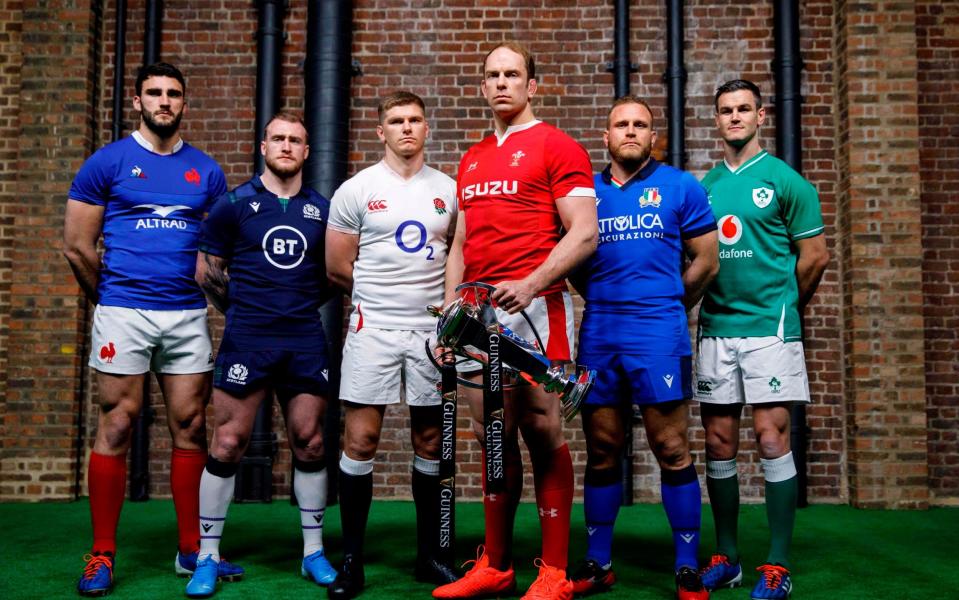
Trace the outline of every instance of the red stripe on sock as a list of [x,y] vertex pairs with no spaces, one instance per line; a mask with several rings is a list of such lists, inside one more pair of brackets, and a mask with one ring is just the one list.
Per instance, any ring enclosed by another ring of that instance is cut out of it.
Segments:
[[91,452],[88,470],[88,481],[90,508],[93,533],[93,543],[92,552],[98,553],[110,552],[116,554],[116,534],[118,522],[124,499],[127,480],[126,454],[115,456],[105,455]]
[[565,570],[567,566],[570,528],[570,517],[574,486],[572,461],[568,446],[565,442],[562,446],[550,452],[531,457],[533,461],[536,498],[542,532],[542,560],[550,566]]
[[172,452],[170,475],[171,490],[176,514],[178,533],[178,546],[180,554],[189,554],[199,550],[199,490],[200,482],[208,454],[202,450],[193,450],[174,448]]

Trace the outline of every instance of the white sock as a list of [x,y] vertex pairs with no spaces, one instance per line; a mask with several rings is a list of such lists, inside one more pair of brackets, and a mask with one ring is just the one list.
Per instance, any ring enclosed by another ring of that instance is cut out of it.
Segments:
[[303,550],[303,556],[306,557],[323,548],[322,534],[324,517],[327,501],[327,470],[323,468],[314,472],[307,472],[294,468],[293,487],[299,507],[302,533],[304,545]]
[[200,542],[199,559],[210,555],[215,561],[220,562],[219,548],[226,517],[234,492],[235,482],[235,474],[228,477],[222,477],[212,474],[206,467],[202,473],[199,493],[200,531],[201,537]]

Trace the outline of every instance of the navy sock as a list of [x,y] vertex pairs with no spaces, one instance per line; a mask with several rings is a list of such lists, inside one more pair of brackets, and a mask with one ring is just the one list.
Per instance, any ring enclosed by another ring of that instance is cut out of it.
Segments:
[[584,501],[585,522],[588,536],[586,558],[591,559],[603,566],[611,564],[611,548],[614,525],[622,499],[623,487],[621,470],[617,467],[602,469],[587,468],[585,476]]
[[687,566],[694,569],[698,568],[698,553],[701,518],[701,496],[700,485],[694,464],[691,464],[685,468],[675,471],[661,470],[661,493],[664,507],[673,532],[675,554],[675,570]]

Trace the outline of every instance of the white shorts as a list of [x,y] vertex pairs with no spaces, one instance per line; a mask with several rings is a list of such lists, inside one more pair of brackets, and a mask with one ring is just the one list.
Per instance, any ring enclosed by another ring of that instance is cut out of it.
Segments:
[[[553,362],[571,362],[574,349],[574,311],[571,297],[568,292],[563,291],[535,298],[525,310],[526,315],[535,327],[544,350],[544,354]],[[538,343],[530,324],[521,313],[511,314],[497,308],[495,312],[500,323],[522,338],[532,343]],[[476,361],[463,361],[457,364],[457,370],[461,372],[472,372],[482,370],[482,365]]]
[[343,350],[340,396],[341,400],[367,405],[383,405],[399,403],[404,397],[408,406],[430,406],[439,405],[441,401],[440,384],[440,373],[426,355],[426,344],[435,347],[435,335],[432,331],[410,330],[392,330],[363,327],[357,332],[355,325],[351,325]]
[[101,372],[121,375],[145,373],[149,371],[168,374],[192,374],[212,371],[214,366],[211,341],[207,321],[207,310],[200,309],[161,311],[97,305],[94,314],[91,341],[90,366]]
[[696,365],[696,377],[694,387],[694,398],[701,402],[715,404],[754,404],[778,402],[810,402],[810,394],[802,342],[784,342],[776,336],[763,337],[735,338],[704,337],[699,341]]

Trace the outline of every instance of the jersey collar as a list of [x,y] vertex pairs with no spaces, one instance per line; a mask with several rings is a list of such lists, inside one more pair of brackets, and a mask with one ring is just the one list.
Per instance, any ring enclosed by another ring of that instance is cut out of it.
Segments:
[[620,184],[614,181],[611,172],[611,165],[607,165],[600,175],[605,184],[616,187],[620,189],[624,189],[637,181],[641,181],[647,179],[653,174],[660,164],[655,158],[650,157],[646,165],[631,177],[624,183]]
[[[278,197],[266,188],[262,182],[260,173],[252,177],[249,183],[251,184],[258,194],[265,193],[278,198]],[[308,198],[306,187],[304,184],[296,195],[291,197],[290,200],[297,198]]]
[[727,162],[724,157],[723,163],[728,170],[733,174],[740,174],[747,169],[759,162],[769,154],[766,150],[761,150],[759,153],[735,169]]
[[501,135],[494,130],[494,134],[497,139],[497,145],[498,147],[502,146],[510,135],[529,129],[541,123],[542,121],[535,119],[531,121],[520,125],[508,126],[501,136]]
[[[134,130],[131,135],[138,144],[149,152],[156,153],[152,144],[138,131]],[[172,150],[171,154],[175,154],[183,147],[184,143],[182,136],[175,144]]]

